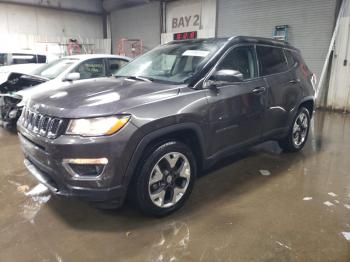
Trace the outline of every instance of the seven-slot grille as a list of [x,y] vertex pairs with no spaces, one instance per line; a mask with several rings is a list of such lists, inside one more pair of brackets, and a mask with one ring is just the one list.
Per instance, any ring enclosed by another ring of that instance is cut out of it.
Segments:
[[21,125],[32,132],[41,135],[39,136],[47,137],[51,139],[57,138],[59,134],[60,128],[64,120],[56,118],[47,116],[37,113],[33,112],[27,108],[23,108],[22,114],[19,120]]

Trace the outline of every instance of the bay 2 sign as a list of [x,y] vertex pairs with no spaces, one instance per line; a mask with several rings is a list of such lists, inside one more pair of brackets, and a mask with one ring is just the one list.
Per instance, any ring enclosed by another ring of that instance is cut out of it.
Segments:
[[176,17],[173,17],[172,20],[172,29],[173,31],[177,31],[183,29],[194,28],[199,29],[200,25],[200,16],[199,14],[196,14],[192,15]]
[[166,4],[166,33],[179,33],[186,32],[197,31],[201,29],[201,0],[190,0],[192,1],[184,0],[179,1],[171,1]]

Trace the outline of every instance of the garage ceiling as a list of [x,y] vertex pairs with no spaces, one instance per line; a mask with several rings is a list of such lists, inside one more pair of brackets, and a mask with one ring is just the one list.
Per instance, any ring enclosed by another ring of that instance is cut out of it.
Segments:
[[24,5],[37,6],[64,10],[73,11],[92,13],[101,14],[105,12],[110,12],[114,10],[129,7],[138,5],[145,4],[156,1],[168,2],[172,0],[73,0],[75,1],[67,0],[0,0],[0,2]]

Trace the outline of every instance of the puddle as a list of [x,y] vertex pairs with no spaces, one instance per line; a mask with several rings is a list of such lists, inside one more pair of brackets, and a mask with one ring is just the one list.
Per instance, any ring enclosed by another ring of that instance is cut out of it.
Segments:
[[147,261],[180,261],[184,260],[184,257],[189,254],[188,250],[188,246],[190,239],[190,233],[189,228],[187,224],[183,222],[173,222],[162,227],[160,231],[160,235],[158,240],[153,244]]
[[45,204],[50,200],[51,196],[52,195],[48,194],[49,191],[47,187],[41,184],[38,184],[30,190],[24,194],[29,197],[25,202],[22,207],[22,209],[21,213],[22,217],[31,223],[34,224],[34,220],[38,213],[40,211],[44,204]]
[[41,209],[44,204],[45,204],[50,200],[51,196],[52,195],[48,195],[44,196],[36,196],[32,197],[26,201],[22,207],[22,209],[21,216],[28,221],[33,224],[34,224],[34,220],[38,213]]

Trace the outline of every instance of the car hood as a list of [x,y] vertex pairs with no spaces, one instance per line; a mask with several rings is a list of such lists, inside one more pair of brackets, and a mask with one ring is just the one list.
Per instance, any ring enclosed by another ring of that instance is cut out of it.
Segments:
[[179,91],[179,85],[173,85],[160,83],[139,81],[122,78],[118,79],[112,78],[105,78],[86,81],[68,86],[57,90],[50,90],[40,94],[33,95],[27,102],[27,106],[43,114],[64,118],[78,118],[102,116],[120,113],[128,113],[128,110],[134,107],[164,99],[177,95]]
[[51,90],[57,91],[58,90],[61,88],[65,87],[65,85],[63,85],[61,81],[51,80],[49,80],[47,81],[34,86],[28,87],[22,90],[16,92],[16,94],[21,96],[24,99],[28,99],[32,96],[35,95],[39,95],[42,93],[44,93],[50,89]]
[[0,93],[9,93],[27,89],[28,88],[34,86],[36,86],[49,80],[46,78],[41,77],[33,75],[26,74],[13,72],[8,75],[8,76],[6,81],[0,84]]

